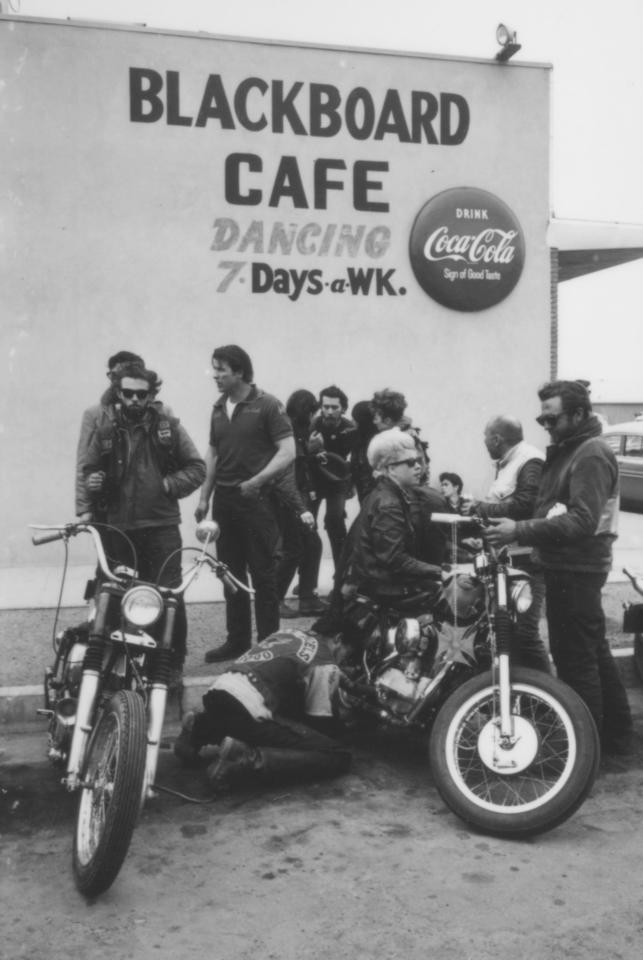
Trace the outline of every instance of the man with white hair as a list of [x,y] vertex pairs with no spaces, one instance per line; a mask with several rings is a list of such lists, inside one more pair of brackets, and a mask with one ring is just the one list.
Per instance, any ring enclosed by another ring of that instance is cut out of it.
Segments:
[[433,563],[421,558],[423,541],[432,509],[444,509],[443,499],[435,492],[418,497],[422,471],[422,461],[418,454],[413,437],[398,428],[392,428],[376,435],[369,445],[367,455],[376,479],[376,486],[366,498],[351,534],[352,550],[344,579],[362,593],[384,600],[394,600],[427,590],[427,582],[439,580],[441,575],[440,559]]

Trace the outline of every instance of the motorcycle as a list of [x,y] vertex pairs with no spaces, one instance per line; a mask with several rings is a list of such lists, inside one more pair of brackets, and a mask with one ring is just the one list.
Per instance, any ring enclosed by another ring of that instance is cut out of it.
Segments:
[[550,830],[565,821],[580,807],[590,792],[600,761],[599,737],[591,714],[579,696],[563,682],[543,672],[511,665],[510,649],[517,615],[530,609],[532,598],[529,574],[512,567],[506,546],[497,551],[484,543],[484,529],[477,518],[435,513],[432,521],[450,525],[455,545],[458,529],[467,526],[477,537],[472,566],[454,568],[435,589],[385,605],[363,596],[352,599],[352,619],[363,639],[361,654],[344,664],[340,693],[341,710],[350,723],[369,718],[386,727],[411,731],[428,740],[429,765],[442,800],[464,821],[481,832],[518,839]]
[[[623,633],[634,633],[633,651],[634,665],[639,679],[643,682],[643,602],[624,604]],[[639,594],[643,596],[643,581],[623,567],[623,572],[630,581],[633,587]]]
[[[44,707],[37,712],[48,720],[48,754],[51,761],[66,768],[62,782],[70,791],[79,793],[72,856],[75,885],[84,896],[93,898],[110,888],[124,861],[144,801],[154,795],[158,756],[173,665],[173,640],[177,606],[181,597],[205,565],[222,581],[226,592],[253,591],[234,577],[207,549],[218,537],[218,527],[213,521],[203,521],[196,530],[203,547],[180,550],[198,553],[179,586],[172,588],[142,581],[137,577],[135,548],[128,539],[134,566],[117,565],[110,569],[100,532],[127,538],[123,533],[105,524],[76,523],[48,526],[35,525],[34,546],[62,539],[65,546],[65,566],[53,631],[54,663],[44,673]],[[69,540],[83,532],[92,536],[100,571],[85,597],[90,601],[87,622],[56,633],[66,572]]]

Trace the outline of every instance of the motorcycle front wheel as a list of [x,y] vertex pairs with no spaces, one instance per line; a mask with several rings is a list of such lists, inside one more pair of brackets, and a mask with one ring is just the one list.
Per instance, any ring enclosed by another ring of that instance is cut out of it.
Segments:
[[120,691],[113,696],[99,720],[89,744],[78,807],[73,850],[73,866],[76,886],[86,897],[95,897],[108,889],[116,877],[126,856],[139,813],[145,769],[147,740],[145,707],[141,697],[132,691]]
[[514,668],[511,673],[511,708],[514,729],[511,741],[504,743],[500,735],[499,692],[489,671],[466,682],[451,695],[439,712],[430,735],[429,754],[431,769],[439,793],[449,808],[468,824],[485,833],[514,838],[525,837],[550,830],[563,822],[579,808],[591,790],[600,760],[600,747],[596,727],[587,706],[573,690],[559,680],[538,671]]

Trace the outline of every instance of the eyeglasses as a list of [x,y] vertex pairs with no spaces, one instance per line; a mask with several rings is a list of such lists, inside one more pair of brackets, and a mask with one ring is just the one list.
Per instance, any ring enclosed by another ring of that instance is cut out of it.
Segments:
[[149,390],[138,390],[123,388],[121,388],[121,392],[124,398],[128,399],[132,399],[135,397],[141,401],[147,398],[149,394]]
[[537,423],[545,428],[550,428],[555,426],[558,422],[566,413],[562,412],[556,415],[550,414],[544,414],[537,417],[536,420]]
[[390,466],[395,466],[404,464],[410,468],[421,464],[421,457],[416,457],[414,458],[410,458],[399,461],[393,462]]

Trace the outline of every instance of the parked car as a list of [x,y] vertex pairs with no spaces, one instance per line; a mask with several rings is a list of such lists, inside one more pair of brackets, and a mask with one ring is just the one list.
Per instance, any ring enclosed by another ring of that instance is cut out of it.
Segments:
[[609,425],[604,428],[603,436],[615,453],[619,468],[621,500],[621,506],[626,509],[635,510],[643,510],[643,420],[638,419],[633,421]]

